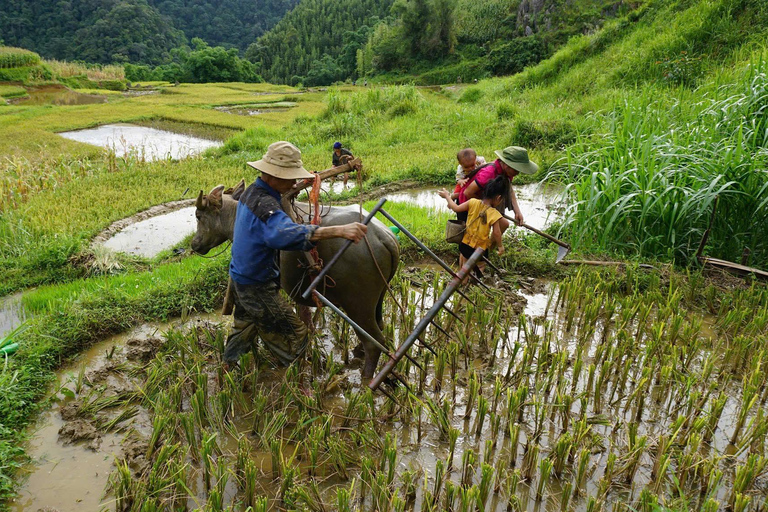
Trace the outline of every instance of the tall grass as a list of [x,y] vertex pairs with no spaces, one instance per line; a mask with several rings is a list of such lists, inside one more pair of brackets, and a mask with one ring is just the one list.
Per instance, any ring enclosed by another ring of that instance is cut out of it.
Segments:
[[653,98],[651,90],[628,96],[622,104],[607,114],[608,132],[596,140],[584,140],[568,149],[564,170],[552,174],[568,183],[569,208],[566,215],[565,226],[582,247],[592,250],[607,250],[686,262],[694,253],[709,222],[715,199],[719,196],[719,205],[709,242],[708,255],[738,261],[745,246],[751,248],[755,262],[765,263],[768,259],[768,115],[765,106],[768,96],[768,78],[765,61],[760,59],[750,65],[732,84],[689,92],[681,88],[673,100]]
[[89,79],[94,81],[107,80],[125,80],[125,74],[123,66],[116,65],[87,64],[76,62],[72,62],[53,60],[45,60],[44,63],[50,67],[53,72],[57,77],[66,78],[85,76]]

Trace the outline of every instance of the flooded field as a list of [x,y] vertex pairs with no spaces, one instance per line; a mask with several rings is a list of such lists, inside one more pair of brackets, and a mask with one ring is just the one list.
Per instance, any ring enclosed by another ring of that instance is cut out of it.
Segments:
[[[562,187],[537,183],[525,185],[513,185],[517,200],[524,217],[526,223],[534,227],[541,229],[562,217],[562,205],[560,196],[563,191]],[[394,202],[403,202],[439,211],[449,211],[446,202],[437,193],[440,188],[429,187],[387,194],[388,200]]]
[[21,105],[58,105],[62,106],[73,105],[82,105],[102,103],[106,103],[108,99],[106,95],[83,94],[70,89],[62,85],[57,84],[34,87],[27,87],[27,96],[9,100],[10,103]]
[[[32,429],[28,449],[31,462],[23,468],[24,483],[10,508],[14,512],[47,510],[63,512],[114,510],[114,501],[107,491],[109,475],[115,468],[115,463],[130,445],[130,433],[151,434],[152,426],[146,410],[136,409],[126,414],[120,403],[120,397],[133,392],[141,381],[130,376],[130,369],[140,365],[142,358],[148,358],[156,351],[163,331],[172,328],[182,328],[200,320],[196,319],[185,323],[145,325],[105,340],[79,355],[74,362],[58,372],[53,387],[52,406],[42,414]],[[98,408],[94,417],[76,413],[82,401],[92,399],[96,393],[103,399],[117,401],[116,407]],[[125,415],[126,426],[118,422],[107,429],[102,427],[119,417],[121,413]],[[81,393],[86,388],[90,394]]]
[[17,293],[0,299],[0,338],[5,336],[18,327],[28,319],[29,315],[25,310],[21,302],[22,293]]
[[[764,370],[767,351],[747,340],[766,337],[768,326],[765,292],[746,290],[721,305],[720,321],[703,329],[704,318],[681,307],[684,288],[657,280],[636,293],[620,293],[634,278],[606,279],[596,274],[578,274],[558,284],[527,280],[521,294],[502,279],[492,297],[473,289],[469,302],[455,297],[449,307],[461,320],[444,311],[435,320],[448,334],[431,327],[397,371],[410,385],[385,388],[395,400],[366,391],[359,378],[359,362],[351,355],[357,341],[346,325],[325,309],[303,365],[274,370],[262,348],[242,359],[240,369],[224,374],[219,361],[227,330],[215,323],[198,323],[182,328],[102,344],[78,361],[63,379],[70,391],[59,397],[58,414],[85,421],[101,443],[93,447],[93,438],[75,442],[80,451],[93,450],[106,460],[121,446],[107,483],[101,468],[97,470],[106,494],[97,497],[95,480],[89,485],[95,496],[62,490],[57,494],[118,510],[198,508],[252,510],[514,510],[652,510],[655,503],[682,500],[695,510],[759,510],[767,484],[764,452],[768,423],[763,420],[768,393]],[[397,347],[445,285],[444,278],[429,267],[400,269],[385,307],[385,332]],[[69,430],[53,444],[56,408],[43,421],[40,435],[49,441],[33,440],[37,460],[49,449],[65,468],[76,464],[70,455],[59,455]],[[52,483],[34,475],[48,470],[44,464],[31,477],[15,511],[31,511],[48,504],[31,496]]]
[[292,108],[297,106],[297,103],[288,101],[278,101],[276,102],[268,102],[243,105],[228,105],[215,107],[215,110],[222,112],[233,114],[248,116],[260,115],[265,113],[276,112],[284,112]]
[[220,146],[221,142],[201,138],[148,127],[125,124],[109,124],[90,129],[58,133],[63,137],[73,140],[106,148],[114,151],[117,156],[124,156],[131,154],[148,161],[163,159],[181,159],[199,154],[207,149]]
[[187,207],[170,212],[148,218],[128,225],[105,241],[103,245],[115,251],[151,258],[163,251],[171,248],[180,242],[187,236],[196,230],[196,221],[194,213],[195,207]]

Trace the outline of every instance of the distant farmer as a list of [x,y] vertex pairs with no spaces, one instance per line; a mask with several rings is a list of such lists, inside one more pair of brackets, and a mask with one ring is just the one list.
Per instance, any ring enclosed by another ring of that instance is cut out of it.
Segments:
[[[511,146],[494,152],[499,158],[492,163],[479,168],[469,179],[459,192],[458,203],[462,204],[472,198],[482,199],[484,189],[490,181],[499,176],[505,176],[510,182],[519,174],[535,174],[538,170],[538,165],[530,161],[526,148]],[[500,212],[510,209],[514,211],[515,221],[519,226],[525,222],[519,207],[513,188],[509,186],[509,192],[504,202],[500,204],[498,208]],[[503,219],[502,232],[508,227],[508,223]],[[466,217],[459,213],[459,220],[466,220]]]
[[303,168],[300,150],[288,142],[282,141],[271,144],[262,159],[247,164],[263,173],[240,197],[235,220],[230,273],[234,289],[234,324],[226,344],[223,356],[225,371],[237,364],[240,356],[248,351],[259,337],[281,365],[287,366],[302,356],[306,349],[308,340],[308,329],[296,314],[286,298],[280,295],[278,251],[308,251],[320,240],[339,237],[357,242],[364,237],[368,227],[357,222],[333,227],[321,227],[294,223],[281,207],[281,195],[289,190],[298,179],[315,177]]
[[[333,144],[332,165],[333,167],[337,167],[344,164],[349,160],[354,158],[353,154],[348,149],[343,147],[341,142],[338,141]],[[349,173],[344,173],[343,182],[345,188],[349,177]]]

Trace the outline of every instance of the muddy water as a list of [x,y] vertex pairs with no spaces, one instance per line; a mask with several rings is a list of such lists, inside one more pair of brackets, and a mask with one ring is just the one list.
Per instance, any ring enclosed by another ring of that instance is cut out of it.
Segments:
[[180,242],[187,236],[196,230],[196,220],[194,215],[195,207],[187,207],[168,213],[149,218],[129,225],[107,240],[103,245],[115,251],[151,258],[163,251],[172,247]]
[[0,338],[5,336],[20,325],[30,317],[24,308],[21,302],[22,293],[17,293],[0,299]]
[[252,116],[275,112],[283,112],[287,111],[291,108],[296,107],[298,103],[286,101],[281,101],[277,102],[269,102],[245,105],[229,105],[214,107],[217,111],[233,114],[247,116]]
[[180,159],[196,155],[210,148],[221,146],[221,142],[209,140],[188,135],[152,128],[127,124],[109,124],[90,129],[58,133],[63,137],[73,140],[106,148],[114,151],[117,156],[135,155],[139,158],[149,161],[171,158]]
[[127,434],[134,431],[147,436],[151,431],[151,422],[144,409],[131,419],[122,424],[119,432],[107,433],[100,430],[95,438],[72,442],[68,433],[63,435],[59,432],[80,420],[65,420],[61,415],[74,400],[59,391],[66,387],[80,399],[84,398],[76,392],[79,375],[84,383],[82,395],[86,395],[87,383],[106,389],[104,396],[133,390],[139,382],[130,377],[124,366],[139,358],[147,357],[157,346],[155,341],[168,329],[190,326],[203,321],[220,321],[221,317],[213,315],[200,315],[183,322],[145,324],[126,333],[108,338],[79,355],[75,361],[57,373],[52,394],[52,407],[44,412],[31,429],[27,452],[32,461],[22,469],[23,482],[17,498],[10,504],[10,510],[17,512],[36,512],[40,510],[63,512],[114,510],[114,502],[107,492],[109,475],[114,468],[114,462],[123,451],[123,444]]
[[[513,186],[521,211],[527,224],[540,229],[561,218],[560,212],[562,205],[561,200],[562,188],[558,186],[542,184],[517,185]],[[417,205],[431,210],[448,211],[446,201],[437,194],[438,188],[430,187],[387,194],[387,200],[394,202],[402,202]]]
[[[539,401],[556,405],[531,386],[527,416],[520,420],[520,440],[512,452],[503,432],[494,438],[487,415],[482,428],[476,429],[477,407],[467,410],[467,370],[475,370],[482,380],[482,395],[492,402],[494,379],[501,378],[512,392],[520,383],[541,382],[537,367],[546,363],[542,360],[561,353],[572,356],[576,351],[580,336],[586,331],[585,364],[595,360],[596,346],[602,335],[601,326],[589,335],[588,325],[565,326],[563,307],[556,311],[557,292],[553,284],[527,280],[521,297],[507,296],[502,299],[509,303],[522,299],[523,305],[513,311],[525,313],[530,329],[524,330],[504,319],[495,325],[487,324],[486,329],[497,329],[503,340],[495,348],[472,347],[473,355],[460,362],[459,370],[452,380],[448,368],[440,390],[434,390],[434,372],[428,371],[424,392],[417,397],[423,407],[416,407],[414,416],[393,414],[391,418],[377,422],[377,433],[397,435],[397,477],[395,487],[400,488],[402,474],[415,470],[417,479],[413,510],[421,510],[425,477],[431,490],[437,462],[448,460],[449,450],[425,404],[427,399],[451,404],[449,424],[460,432],[453,460],[454,469],[445,477],[456,485],[460,484],[463,455],[471,450],[478,461],[470,469],[475,485],[481,480],[481,461],[503,470],[521,469],[526,443],[535,442],[541,445],[540,459],[546,458],[556,442],[560,410],[553,407],[540,440],[532,441],[533,414]],[[583,488],[588,496],[597,496],[610,452],[622,454],[626,441],[626,425],[633,419],[633,412],[625,409],[626,392],[613,401],[610,395],[599,412],[587,399],[582,408],[577,397],[589,394],[583,370],[580,380],[564,390],[575,398],[570,410],[574,423],[582,415],[590,420],[590,469]],[[669,433],[669,426],[679,411],[671,401],[648,402],[646,410],[641,414],[639,435],[647,435],[650,443],[629,486],[616,483],[606,491],[606,504],[621,499],[632,504],[651,479],[653,443],[660,435]],[[414,307],[417,319],[434,298],[432,267],[409,269],[402,282],[394,283],[395,292],[406,308]],[[569,463],[562,478],[551,478],[545,489],[545,501],[536,500],[536,481],[519,483],[516,495],[522,510],[559,511],[562,486],[573,481],[573,465]],[[357,367],[348,365],[338,374],[346,392],[330,391],[312,404],[335,414],[344,414],[346,397],[355,396],[362,388]],[[270,510],[279,510],[280,482],[272,479],[272,461],[270,451],[263,446],[250,452],[259,472],[255,479],[258,494],[270,498]],[[360,476],[360,469],[354,464],[348,466],[349,479],[341,480],[333,469],[321,466],[319,477],[314,480],[327,509],[333,509],[337,485],[349,486],[352,478]],[[729,401],[710,448],[716,454],[728,452],[727,439],[733,428],[735,411],[738,407],[738,390],[729,389]],[[243,411],[235,420],[236,432],[220,432],[222,454],[234,465],[238,435],[254,436],[252,415]],[[334,345],[340,323],[337,318],[326,310],[324,327],[318,338],[322,350],[338,362],[343,356],[338,344]],[[286,370],[261,370],[254,388],[271,388],[273,393],[258,394],[279,403],[286,398],[279,395]],[[191,508],[203,506],[207,498],[199,467],[193,464],[190,471],[188,504]],[[302,480],[307,481],[306,446],[291,436],[291,426],[278,437],[285,442],[282,453],[289,455],[297,449]],[[550,339],[548,349],[539,351],[529,368],[518,367],[509,380],[504,375],[510,365],[520,365],[522,350],[540,345],[544,339]],[[507,511],[507,497],[500,491],[490,498],[484,510]],[[385,308],[385,324],[397,326],[402,324],[397,308],[389,302]],[[231,477],[224,493],[226,506],[239,498]],[[371,494],[369,489],[365,498],[354,503],[353,509],[372,510]],[[426,336],[441,349],[445,349],[445,339],[433,330]],[[585,497],[574,497],[570,510],[588,510]],[[723,504],[729,491],[729,483],[720,487],[715,497]],[[216,361],[207,357],[186,365],[204,364],[211,373]],[[415,387],[419,381],[418,372],[412,367],[406,379]],[[386,399],[377,397],[376,412],[383,415]],[[162,364],[174,365],[180,362],[173,353]],[[407,330],[395,328],[395,339],[401,341]],[[411,354],[423,360],[427,351],[412,349]],[[494,440],[500,442],[487,456],[483,453]],[[616,386],[615,379],[609,376],[606,393]],[[246,401],[256,394],[253,387],[244,393]],[[506,399],[503,393],[499,413],[504,415]],[[325,375],[320,371],[311,377],[321,382]],[[105,436],[102,446],[108,452],[110,446]],[[445,324],[450,318],[445,314],[439,322]],[[31,502],[28,507],[16,510],[36,510]],[[461,305],[454,303],[453,308],[461,313]],[[520,352],[513,349],[516,343],[522,344]],[[92,482],[92,487],[101,489],[98,482]],[[471,342],[481,343],[479,336]],[[343,430],[333,434],[342,437]]]
[[61,85],[48,85],[37,87],[26,87],[28,95],[24,97],[10,100],[12,104],[35,106],[38,105],[82,105],[89,104],[106,103],[108,99],[105,95],[84,94],[76,92]]

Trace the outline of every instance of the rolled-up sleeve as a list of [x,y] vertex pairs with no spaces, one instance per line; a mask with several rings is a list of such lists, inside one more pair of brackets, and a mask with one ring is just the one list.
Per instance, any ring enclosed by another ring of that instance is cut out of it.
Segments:
[[267,247],[276,250],[303,251],[307,251],[315,247],[315,243],[310,241],[311,238],[318,226],[294,223],[286,213],[282,211],[275,211],[266,221],[266,228],[264,231],[264,242]]

